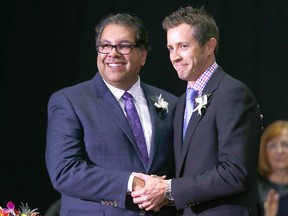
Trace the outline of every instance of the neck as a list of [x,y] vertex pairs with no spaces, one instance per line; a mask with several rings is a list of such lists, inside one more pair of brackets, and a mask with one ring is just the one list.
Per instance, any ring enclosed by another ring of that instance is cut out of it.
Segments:
[[279,170],[275,171],[269,176],[269,180],[274,183],[277,184],[282,184],[280,185],[287,184],[288,184],[288,170],[286,169],[284,170]]

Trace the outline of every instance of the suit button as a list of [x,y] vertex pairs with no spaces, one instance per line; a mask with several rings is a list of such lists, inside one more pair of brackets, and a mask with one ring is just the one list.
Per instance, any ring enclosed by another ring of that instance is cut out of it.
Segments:
[[145,210],[141,209],[143,210],[140,210],[139,215],[141,216],[145,216]]
[[113,205],[114,207],[118,207],[118,204],[116,200],[114,200]]

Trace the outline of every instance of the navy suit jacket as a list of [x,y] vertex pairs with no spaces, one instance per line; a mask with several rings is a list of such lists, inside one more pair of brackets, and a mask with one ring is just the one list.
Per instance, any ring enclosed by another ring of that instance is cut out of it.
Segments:
[[213,93],[208,101],[207,109],[202,109],[201,116],[194,112],[190,120],[185,137],[183,142],[182,134],[183,116],[185,105],[185,95],[182,96],[176,109],[174,124],[174,142],[176,166],[176,179],[172,179],[172,195],[174,196],[177,208],[183,210],[183,215],[236,216],[257,215],[257,166],[259,146],[259,141],[261,129],[261,118],[257,103],[250,91],[244,84],[225,73],[220,66],[211,77],[204,89],[202,93]]
[[[61,203],[61,215],[77,216],[90,215],[139,215],[140,210],[133,204],[131,196],[127,195],[127,184],[131,172],[140,172],[150,174],[165,175],[169,178],[175,176],[173,145],[173,116],[178,98],[170,93],[143,83],[141,85],[144,91],[147,101],[152,123],[152,139],[149,166],[146,170],[137,148],[136,142],[123,111],[114,97],[101,78],[98,72],[92,80],[60,90],[51,96],[48,106],[48,120],[46,154],[46,163],[53,186],[62,194]],[[150,98],[160,94],[169,104],[169,112],[160,117]],[[168,208],[163,208],[159,215],[173,215],[173,211]]]

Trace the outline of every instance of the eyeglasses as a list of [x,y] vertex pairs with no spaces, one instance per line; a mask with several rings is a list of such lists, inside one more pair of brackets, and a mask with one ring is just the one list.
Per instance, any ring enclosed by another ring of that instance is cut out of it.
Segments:
[[106,54],[110,53],[114,47],[116,49],[117,53],[124,55],[130,54],[133,48],[133,47],[137,47],[140,45],[122,44],[115,45],[104,43],[98,43],[96,47],[96,48],[99,53]]

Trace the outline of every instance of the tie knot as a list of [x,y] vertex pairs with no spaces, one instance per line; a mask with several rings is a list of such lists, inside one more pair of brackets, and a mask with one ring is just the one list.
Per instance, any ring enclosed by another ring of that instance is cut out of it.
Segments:
[[192,88],[188,88],[187,91],[186,96],[186,100],[194,100],[194,98],[198,96],[198,91]]
[[133,97],[130,93],[126,92],[125,92],[122,97],[123,97],[124,100],[133,100]]

